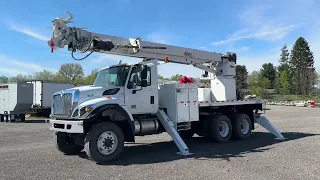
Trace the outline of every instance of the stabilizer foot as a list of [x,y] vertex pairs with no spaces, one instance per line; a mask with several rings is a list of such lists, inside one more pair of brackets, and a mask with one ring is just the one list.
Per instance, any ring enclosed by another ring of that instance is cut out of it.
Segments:
[[285,138],[277,128],[264,116],[258,116],[260,117],[255,117],[255,122],[259,124],[275,136],[276,136],[275,140],[280,140],[282,141],[288,139],[286,138]]
[[185,156],[189,156],[194,154],[196,153],[191,153],[189,151],[185,152],[181,153],[183,152],[177,152],[178,155]]
[[175,143],[178,148],[179,148],[180,152],[177,153],[177,154],[185,156],[187,156],[192,154],[194,154],[189,152],[189,149],[183,140],[180,136],[178,132],[176,130],[173,123],[162,109],[159,109],[157,113],[157,117],[158,117],[161,123],[165,129],[167,133],[168,133]]

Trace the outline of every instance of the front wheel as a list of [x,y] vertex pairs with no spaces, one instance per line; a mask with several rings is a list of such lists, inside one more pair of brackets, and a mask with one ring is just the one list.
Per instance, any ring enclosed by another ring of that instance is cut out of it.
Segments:
[[83,146],[76,144],[72,138],[70,137],[65,133],[59,132],[55,132],[54,136],[54,140],[56,148],[61,152],[62,152],[68,155],[74,155],[79,153],[83,150]]
[[111,122],[104,122],[96,125],[89,131],[85,139],[85,146],[84,148],[86,153],[90,159],[98,163],[104,163],[113,160],[119,156],[123,150],[124,146],[124,134],[120,127],[115,124]]

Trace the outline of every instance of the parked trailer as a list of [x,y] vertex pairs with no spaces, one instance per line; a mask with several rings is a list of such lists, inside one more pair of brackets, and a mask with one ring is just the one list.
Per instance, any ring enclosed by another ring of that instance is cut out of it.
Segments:
[[8,84],[1,84],[0,87],[0,121],[13,122],[20,120],[18,121],[24,122],[25,120],[25,114],[32,104],[32,99],[33,87],[31,84],[25,83],[10,83]]
[[49,117],[51,112],[52,98],[53,94],[58,91],[75,87],[76,86],[75,84],[58,82],[46,81],[38,80],[34,80],[32,81],[26,81],[26,83],[30,83],[33,84],[33,103],[30,110],[27,112],[30,114],[35,114],[39,116],[45,117]]

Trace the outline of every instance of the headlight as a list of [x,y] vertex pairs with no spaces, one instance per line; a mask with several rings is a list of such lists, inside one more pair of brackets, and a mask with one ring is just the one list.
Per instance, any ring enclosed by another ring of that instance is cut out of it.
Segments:
[[89,105],[82,107],[79,112],[79,116],[82,116],[87,113],[91,112],[94,108],[96,106],[92,105]]

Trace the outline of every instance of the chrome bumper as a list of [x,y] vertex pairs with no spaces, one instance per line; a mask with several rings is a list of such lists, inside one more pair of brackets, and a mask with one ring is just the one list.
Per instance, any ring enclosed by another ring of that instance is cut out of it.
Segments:
[[83,133],[83,121],[76,121],[58,120],[50,120],[48,121],[50,130],[54,131],[70,133]]

